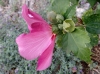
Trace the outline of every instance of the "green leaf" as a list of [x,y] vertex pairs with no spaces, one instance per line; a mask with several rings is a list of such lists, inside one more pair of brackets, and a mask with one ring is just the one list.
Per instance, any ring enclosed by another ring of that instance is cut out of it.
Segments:
[[69,1],[73,4],[77,4],[79,0],[71,0]]
[[72,51],[74,54],[75,55],[82,60],[83,60],[89,63],[91,61],[90,58],[91,53],[90,49],[86,47],[86,43],[90,43],[90,39],[87,32],[84,28],[76,28],[76,30],[71,33],[67,33],[63,36],[62,47],[64,50],[68,51]]
[[83,14],[82,19],[83,21],[87,21],[87,17],[88,17],[94,14],[93,10],[91,9],[88,10]]
[[99,40],[99,36],[95,34],[91,34],[89,33],[90,40],[90,44],[93,46],[96,46],[97,45]]
[[53,3],[52,4],[51,9],[56,12],[56,13],[61,14],[63,15],[66,11],[67,9],[70,5],[70,1],[68,0],[55,0],[51,2]]
[[76,4],[73,5],[69,7],[64,15],[66,19],[69,18],[71,18],[75,15],[76,11]]
[[98,4],[96,9],[95,12],[96,14],[100,14],[100,4]]
[[77,57],[81,59],[82,60],[83,60],[88,63],[92,62],[91,61],[91,56],[90,58],[91,52],[92,51],[88,48],[81,48],[78,52]]
[[96,34],[100,34],[100,14],[93,14],[89,16],[88,16],[83,19],[84,24],[86,25],[86,29],[89,33]]
[[98,0],[87,0],[93,8],[93,6],[94,6],[97,1]]

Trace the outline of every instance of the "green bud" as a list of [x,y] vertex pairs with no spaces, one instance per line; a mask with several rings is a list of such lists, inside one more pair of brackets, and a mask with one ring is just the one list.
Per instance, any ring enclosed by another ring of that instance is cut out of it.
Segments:
[[58,24],[58,27],[61,31],[63,28],[63,24]]
[[61,14],[57,14],[56,18],[58,23],[62,23],[64,19],[64,18]]
[[66,32],[73,32],[75,29],[75,23],[70,19],[66,19],[63,23],[63,30]]
[[51,11],[47,13],[47,18],[51,23],[55,23],[56,21],[56,16],[57,14],[53,11]]
[[56,25],[52,25],[53,34],[54,33],[56,33],[57,35],[58,31],[58,27]]

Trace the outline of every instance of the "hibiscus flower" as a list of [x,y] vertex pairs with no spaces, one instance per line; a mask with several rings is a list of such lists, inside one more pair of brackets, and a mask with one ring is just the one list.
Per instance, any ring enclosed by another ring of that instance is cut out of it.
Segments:
[[34,59],[38,58],[37,66],[37,70],[39,71],[47,69],[51,64],[52,60],[53,50],[54,49],[55,39],[56,37],[54,33],[52,33],[52,29],[50,25],[38,14],[34,12],[33,12],[24,4],[22,7],[22,16],[26,22],[28,26],[29,32],[30,33],[24,33],[20,35],[16,38],[16,42],[18,46],[18,50],[20,55],[24,58],[28,60],[36,60]]

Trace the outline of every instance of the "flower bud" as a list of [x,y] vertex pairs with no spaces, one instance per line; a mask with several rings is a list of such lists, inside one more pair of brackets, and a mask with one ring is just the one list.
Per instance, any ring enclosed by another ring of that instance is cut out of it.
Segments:
[[57,14],[56,18],[58,23],[62,23],[64,19],[64,18],[61,14]]
[[53,33],[56,33],[57,35],[58,31],[58,27],[56,25],[52,25],[52,29]]
[[66,32],[73,32],[75,29],[75,23],[70,19],[66,19],[63,23],[63,30]]
[[51,23],[55,23],[56,21],[56,13],[53,11],[51,11],[47,13],[47,18]]
[[58,24],[58,27],[61,31],[63,28],[63,24]]

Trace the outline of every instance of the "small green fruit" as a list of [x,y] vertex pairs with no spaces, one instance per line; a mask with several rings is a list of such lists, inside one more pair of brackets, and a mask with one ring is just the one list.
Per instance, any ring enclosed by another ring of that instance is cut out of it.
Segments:
[[63,23],[63,30],[66,32],[73,32],[75,29],[75,23],[70,19],[66,19]]
[[47,13],[47,18],[51,23],[55,23],[56,21],[56,16],[57,14],[53,11],[51,11]]

